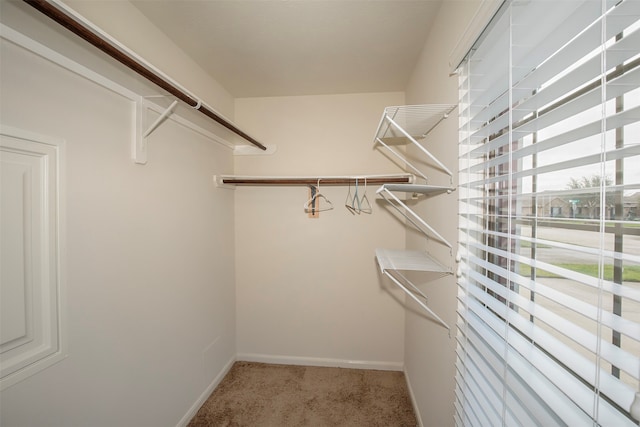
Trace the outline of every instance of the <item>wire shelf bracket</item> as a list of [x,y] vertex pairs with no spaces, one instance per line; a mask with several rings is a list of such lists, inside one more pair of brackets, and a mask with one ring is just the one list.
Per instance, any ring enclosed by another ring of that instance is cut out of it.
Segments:
[[374,144],[380,144],[395,156],[400,159],[409,167],[426,180],[426,176],[421,172],[402,155],[392,148],[391,144],[405,143],[409,142],[416,146],[437,168],[445,173],[452,179],[454,173],[448,168],[417,140],[423,139],[456,108],[456,104],[435,104],[428,105],[394,106],[385,108],[374,138]]
[[[445,245],[450,249],[453,248],[452,244],[447,240],[431,226],[401,200],[392,192],[388,185],[383,185],[378,189],[376,193],[382,196],[386,201],[406,218],[413,226],[427,237],[431,237]],[[419,186],[404,186],[407,187],[415,187],[419,190],[426,191],[422,194],[429,194],[433,195],[445,193],[449,193],[455,189],[447,187],[425,186]],[[410,191],[416,192],[414,189]]]
[[427,304],[428,298],[423,292],[401,273],[401,271],[411,271],[432,272],[438,274],[440,278],[445,275],[452,274],[451,270],[433,258],[427,252],[400,250],[380,249],[376,249],[376,259],[382,274],[388,277],[422,308],[433,317],[436,321],[450,332],[450,328],[447,323],[432,310]]

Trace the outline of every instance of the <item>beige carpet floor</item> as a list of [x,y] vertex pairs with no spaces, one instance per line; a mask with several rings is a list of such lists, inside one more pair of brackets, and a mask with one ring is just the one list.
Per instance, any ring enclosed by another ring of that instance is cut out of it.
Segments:
[[417,425],[403,372],[267,364],[246,362],[236,362],[228,373],[191,421],[188,427],[217,426],[285,427],[294,426],[332,427],[339,426],[392,426],[413,427]]

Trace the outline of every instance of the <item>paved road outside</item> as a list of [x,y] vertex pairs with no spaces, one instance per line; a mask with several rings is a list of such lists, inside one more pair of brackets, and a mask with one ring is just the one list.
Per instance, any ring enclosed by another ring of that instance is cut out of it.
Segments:
[[[567,229],[544,227],[538,227],[538,238],[546,240],[561,241],[567,243],[595,249],[600,248],[599,233]],[[598,260],[597,256],[558,248],[541,247],[537,249],[537,259],[546,262],[550,262],[555,264],[564,263],[590,263],[597,264]],[[623,238],[623,252],[632,255],[640,256],[640,236],[625,235]],[[613,251],[614,247],[614,235],[611,233],[606,233],[604,237],[604,246],[605,250]],[[531,227],[527,226],[522,226],[520,231],[521,235],[531,237]],[[524,248],[522,254],[529,254],[528,249]]]

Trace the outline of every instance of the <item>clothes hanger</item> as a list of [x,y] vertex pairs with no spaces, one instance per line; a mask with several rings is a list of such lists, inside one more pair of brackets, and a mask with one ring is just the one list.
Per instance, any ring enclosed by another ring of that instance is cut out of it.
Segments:
[[310,205],[311,205],[311,211],[310,209],[311,216],[316,216],[316,211],[315,207],[316,203],[315,196],[316,198],[317,189],[315,186],[311,185],[309,188],[311,196],[310,200],[312,201]]
[[[345,206],[352,215],[355,215],[356,211],[354,205],[353,207],[353,197],[351,194],[351,182],[349,179],[348,189],[348,193],[345,202]],[[351,202],[352,203],[350,206],[349,202]]]
[[[360,208],[360,199],[358,196],[358,178],[355,178],[355,189],[354,196],[352,201],[352,205],[355,213],[360,214],[361,209]],[[356,206],[357,203],[357,208]]]
[[360,213],[371,214],[372,212],[372,207],[369,201],[366,193],[367,187],[367,181],[365,176],[364,181],[364,193],[363,197],[359,200],[359,207]]
[[[317,186],[315,188],[315,192],[312,188],[312,195],[310,199],[304,204],[304,208],[305,212],[314,212],[312,213],[326,211],[334,209],[332,202],[324,195],[320,191],[320,178],[318,180]],[[315,203],[318,198],[324,199],[326,203],[326,207],[322,208],[315,209]]]

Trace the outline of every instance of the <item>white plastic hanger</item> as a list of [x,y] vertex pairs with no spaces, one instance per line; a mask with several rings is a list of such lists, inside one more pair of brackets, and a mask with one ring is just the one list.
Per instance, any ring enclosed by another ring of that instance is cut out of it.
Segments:
[[351,193],[351,183],[349,179],[348,193],[345,202],[345,206],[354,216],[357,211],[353,203],[354,199]]
[[[325,196],[320,192],[320,179],[318,179],[317,187],[316,185],[314,193],[312,189],[312,197],[305,203],[303,207],[305,212],[319,212],[326,211],[334,209],[332,202]],[[319,197],[325,200],[325,208],[321,207],[317,209],[315,207],[316,201]]]
[[359,196],[358,195],[359,182],[357,176],[355,179],[355,190],[352,205],[354,208],[355,213],[359,214],[361,213],[360,200]]
[[366,193],[367,187],[367,181],[365,176],[364,181],[364,194],[362,198],[358,200],[359,213],[371,214],[372,212],[372,207],[369,201]]

